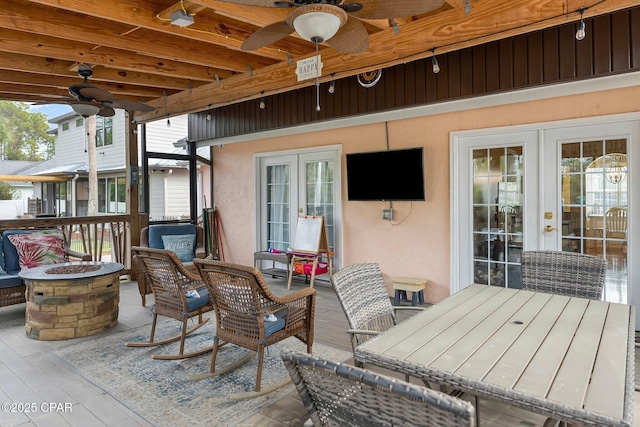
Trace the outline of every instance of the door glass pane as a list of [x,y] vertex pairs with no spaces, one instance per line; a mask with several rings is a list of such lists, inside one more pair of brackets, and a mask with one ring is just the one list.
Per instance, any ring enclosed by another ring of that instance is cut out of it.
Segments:
[[289,246],[289,227],[290,203],[290,165],[284,164],[282,165],[267,166],[267,242],[268,248],[276,249],[282,251],[286,251]]
[[627,139],[610,139],[604,140],[562,143],[561,169],[562,173],[562,250],[606,257],[607,264],[605,300],[619,302],[626,302],[627,270]]
[[478,149],[472,151],[473,189],[473,230],[474,252],[474,282],[512,288],[521,288],[521,283],[519,265],[523,239],[523,152],[522,146],[514,146],[486,149]]
[[334,188],[334,165],[332,161],[314,161],[305,163],[305,173],[306,203],[305,210],[307,215],[324,216],[326,227],[329,247],[330,251],[334,251],[334,206],[333,204],[334,196],[333,192]]

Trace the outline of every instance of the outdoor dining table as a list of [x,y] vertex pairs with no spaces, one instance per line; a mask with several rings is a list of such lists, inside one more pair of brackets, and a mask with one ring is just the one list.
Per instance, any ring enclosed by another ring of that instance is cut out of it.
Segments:
[[471,285],[359,346],[355,351],[358,360],[441,385],[450,386],[473,395],[520,407],[556,420],[593,426],[631,426],[633,413],[635,329],[635,310],[629,305],[484,285]]

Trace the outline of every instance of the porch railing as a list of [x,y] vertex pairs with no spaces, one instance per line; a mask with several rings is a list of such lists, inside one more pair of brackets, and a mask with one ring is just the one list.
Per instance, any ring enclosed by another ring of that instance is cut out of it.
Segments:
[[130,246],[130,215],[102,215],[100,216],[41,218],[25,219],[0,220],[0,231],[19,229],[57,229],[62,232],[66,243],[70,248],[76,251],[90,254],[93,261],[109,261],[122,263],[125,267],[123,274],[129,274],[131,265]]

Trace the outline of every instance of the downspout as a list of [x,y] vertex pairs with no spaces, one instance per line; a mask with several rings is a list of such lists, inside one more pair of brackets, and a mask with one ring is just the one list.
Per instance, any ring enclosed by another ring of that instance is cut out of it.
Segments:
[[74,217],[78,215],[76,210],[77,204],[77,195],[76,182],[79,177],[79,173],[78,175],[77,172],[72,180],[72,188],[71,186],[72,194],[72,208],[71,210]]

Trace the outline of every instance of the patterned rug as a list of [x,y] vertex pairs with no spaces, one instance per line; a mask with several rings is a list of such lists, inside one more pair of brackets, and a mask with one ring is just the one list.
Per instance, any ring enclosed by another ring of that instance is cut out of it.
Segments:
[[[228,396],[254,391],[257,363],[257,356],[236,370],[215,377],[197,381],[189,381],[186,377],[208,372],[210,367],[211,353],[183,360],[155,360],[150,357],[154,354],[177,354],[180,342],[163,345],[158,347],[136,348],[125,347],[125,342],[145,342],[149,339],[150,326],[145,326],[72,344],[55,351],[51,356],[118,400],[127,407],[156,426],[233,426],[251,417],[295,390],[292,383],[266,395],[244,400],[230,400]],[[306,346],[294,337],[271,346],[265,354],[261,388],[277,384],[289,377],[279,355],[284,348],[306,352]],[[212,338],[215,333],[215,317],[211,319],[207,324],[189,336],[186,342],[185,353],[212,345]],[[234,362],[249,354],[248,350],[229,344],[219,350],[216,366],[217,370]],[[352,354],[345,351],[314,343],[312,354],[336,361],[346,361]],[[165,318],[158,322],[156,340],[179,334],[179,322]]]

